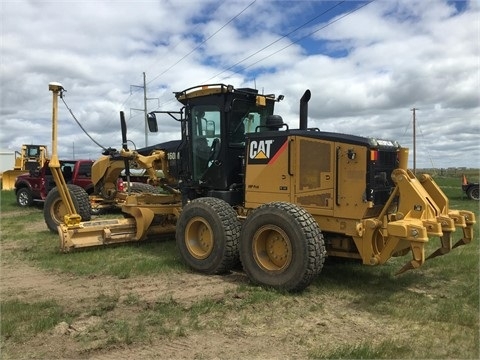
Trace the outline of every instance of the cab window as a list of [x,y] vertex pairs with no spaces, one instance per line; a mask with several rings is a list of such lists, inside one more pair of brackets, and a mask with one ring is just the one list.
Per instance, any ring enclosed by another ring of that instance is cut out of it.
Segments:
[[200,180],[203,176],[208,168],[218,155],[221,145],[220,141],[222,133],[220,109],[216,106],[208,105],[203,105],[199,106],[195,106],[192,110],[192,134],[191,132],[193,151],[193,176],[194,180]]

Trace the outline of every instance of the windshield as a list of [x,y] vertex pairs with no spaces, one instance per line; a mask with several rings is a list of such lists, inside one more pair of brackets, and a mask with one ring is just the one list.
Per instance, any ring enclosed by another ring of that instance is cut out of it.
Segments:
[[263,125],[265,125],[267,116],[273,114],[273,102],[269,102],[266,106],[258,106],[249,102],[236,99],[233,104],[231,121],[229,125],[228,135],[229,139],[229,144],[232,146],[245,146],[245,133],[260,131],[264,130]]

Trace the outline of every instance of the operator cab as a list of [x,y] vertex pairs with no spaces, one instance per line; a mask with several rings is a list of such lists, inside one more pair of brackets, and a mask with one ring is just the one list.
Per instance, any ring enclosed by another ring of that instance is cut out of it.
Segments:
[[277,98],[272,94],[267,95],[259,94],[257,89],[243,88],[235,89],[232,85],[216,84],[195,86],[174,94],[178,101],[185,105],[179,112],[157,111],[148,114],[148,124],[151,131],[157,131],[157,126],[155,113],[166,113],[181,123],[181,130],[182,138],[176,150],[167,150],[170,172],[179,182],[185,202],[200,197],[210,196],[222,199],[232,205],[242,204],[244,199],[244,166],[246,133],[271,131],[272,120],[278,126],[278,119],[273,116],[274,103],[283,99],[282,94]]
[[[256,107],[255,103],[251,104],[246,101],[239,101],[237,97],[235,102],[226,110],[221,103],[212,105],[191,104],[190,110],[190,133],[192,148],[192,180],[201,183],[209,182],[209,187],[222,189],[240,181],[239,174],[240,167],[234,164],[244,152],[245,144],[245,133],[252,132],[265,121],[269,109]],[[223,168],[228,172],[217,171]],[[241,165],[240,161],[237,165]]]
[[185,105],[186,123],[185,139],[182,150],[182,162],[183,170],[182,182],[188,193],[188,200],[203,196],[211,196],[223,199],[232,205],[243,203],[243,168],[245,149],[245,134],[251,132],[265,125],[269,116],[273,114],[275,95],[259,95],[258,90],[246,88],[234,89],[231,85],[215,84],[190,88],[176,94],[177,99]]

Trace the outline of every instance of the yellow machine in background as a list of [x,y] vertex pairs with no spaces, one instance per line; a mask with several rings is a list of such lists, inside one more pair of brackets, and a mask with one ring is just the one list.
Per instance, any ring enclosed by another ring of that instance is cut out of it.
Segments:
[[10,190],[14,189],[14,186],[17,176],[27,173],[32,170],[43,167],[45,162],[48,158],[47,146],[43,145],[29,145],[23,144],[20,152],[15,151],[15,162],[13,170],[8,170],[2,173],[2,190]]

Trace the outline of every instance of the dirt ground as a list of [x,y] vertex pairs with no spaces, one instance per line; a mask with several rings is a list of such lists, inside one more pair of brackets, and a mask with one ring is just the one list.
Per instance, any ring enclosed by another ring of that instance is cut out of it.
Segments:
[[[277,316],[274,310],[256,314],[258,310],[254,305],[237,313],[227,313],[220,329],[201,327],[178,336],[154,334],[148,344],[135,342],[111,346],[98,346],[104,339],[96,326],[103,320],[98,316],[89,315],[86,309],[97,301],[100,294],[118,296],[118,305],[108,316],[134,320],[139,314],[122,305],[131,294],[135,294],[137,301],[147,304],[154,304],[160,298],[169,298],[188,309],[193,304],[205,298],[232,301],[243,294],[237,288],[249,282],[243,272],[235,272],[225,276],[208,276],[180,271],[152,276],[139,276],[123,279],[105,276],[81,277],[44,271],[17,260],[7,259],[10,251],[15,248],[15,242],[0,245],[2,260],[0,268],[1,300],[17,299],[26,301],[55,299],[57,303],[72,313],[79,314],[72,323],[61,322],[47,333],[42,333],[20,344],[7,341],[2,347],[4,351],[2,359],[78,359],[82,358],[97,359],[302,359],[310,357],[312,349],[331,351],[338,346],[349,344],[358,344],[366,341],[375,343],[393,337],[401,343],[407,343],[412,329],[405,323],[394,323],[387,318],[377,317],[354,306],[349,299],[327,294],[314,299],[317,304],[308,303],[302,296],[292,298],[297,307],[309,307],[317,305],[318,310],[308,312],[308,316],[289,317]],[[95,330],[95,334],[86,343],[78,340],[78,336],[87,335]],[[251,322],[244,319],[258,319]]]

